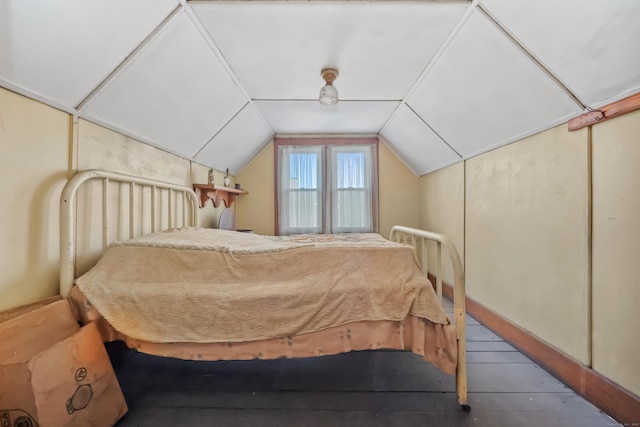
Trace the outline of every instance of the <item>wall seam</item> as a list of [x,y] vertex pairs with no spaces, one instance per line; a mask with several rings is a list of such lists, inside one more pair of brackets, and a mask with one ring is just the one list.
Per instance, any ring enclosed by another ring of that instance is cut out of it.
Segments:
[[[465,281],[466,284],[466,281],[467,276],[466,271],[466,252],[467,248],[466,231],[467,209],[467,160],[463,160],[463,201],[462,236],[463,241],[462,256],[462,262]],[[466,288],[464,293],[467,294]]]
[[587,366],[593,369],[593,275],[593,171],[592,173],[593,164],[592,155],[593,149],[592,126],[587,127],[587,220]]

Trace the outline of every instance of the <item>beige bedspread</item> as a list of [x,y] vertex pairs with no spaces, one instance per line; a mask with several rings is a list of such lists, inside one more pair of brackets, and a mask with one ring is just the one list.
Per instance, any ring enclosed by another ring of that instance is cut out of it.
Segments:
[[438,301],[430,283],[421,270],[411,247],[387,241],[377,234],[323,235],[308,235],[280,238],[212,229],[181,229],[158,233],[126,242],[119,242],[109,247],[95,267],[76,281],[81,291],[115,329],[132,338],[156,343],[181,342],[207,343],[216,342],[244,342],[303,334],[360,321],[392,320],[401,321],[409,315],[446,325],[450,322]]

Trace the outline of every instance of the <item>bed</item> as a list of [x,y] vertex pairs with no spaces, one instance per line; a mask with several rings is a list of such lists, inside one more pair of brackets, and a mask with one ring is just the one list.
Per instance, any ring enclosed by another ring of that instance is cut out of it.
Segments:
[[[282,357],[315,357],[360,350],[393,349],[410,350],[445,372],[456,375],[457,400],[464,410],[470,410],[467,402],[464,291],[464,277],[459,256],[450,239],[442,235],[400,226],[394,227],[388,240],[375,233],[329,235],[266,236],[230,231],[199,228],[198,203],[193,190],[181,186],[99,170],[89,170],[76,174],[63,189],[61,200],[61,294],[72,302],[82,323],[95,322],[105,341],[122,340],[130,347],[149,354],[195,360],[272,359]],[[90,203],[100,205],[102,253],[95,266],[77,275],[78,192],[86,182],[101,181],[99,197],[92,196]],[[454,318],[452,323],[442,307],[442,246],[449,252],[454,274]],[[128,222],[126,239],[114,239],[111,231],[113,192],[108,190],[113,186],[129,188],[126,194],[119,190],[117,200],[125,196],[129,214],[123,215],[118,205],[119,219]],[[424,271],[429,240],[436,248],[436,285],[435,290]]]

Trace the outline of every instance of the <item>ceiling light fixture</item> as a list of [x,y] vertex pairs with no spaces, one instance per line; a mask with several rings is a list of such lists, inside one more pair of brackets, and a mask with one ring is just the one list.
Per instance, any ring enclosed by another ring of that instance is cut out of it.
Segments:
[[338,71],[334,69],[327,68],[322,70],[321,73],[322,78],[326,81],[326,85],[321,88],[319,96],[319,102],[324,105],[332,105],[338,103],[338,94],[336,89],[333,85],[334,80],[338,77]]

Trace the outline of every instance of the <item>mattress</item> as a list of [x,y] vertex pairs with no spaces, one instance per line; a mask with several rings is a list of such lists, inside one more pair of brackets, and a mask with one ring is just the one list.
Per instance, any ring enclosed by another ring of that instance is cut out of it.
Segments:
[[188,228],[172,230],[112,244],[94,268],[78,279],[72,296],[86,321],[99,320],[105,339],[122,339],[130,345],[148,353],[207,360],[314,356],[354,350],[385,348],[411,349],[448,373],[455,369],[456,355],[455,329],[446,315],[410,246],[388,241],[376,234],[265,236],[221,230]]

